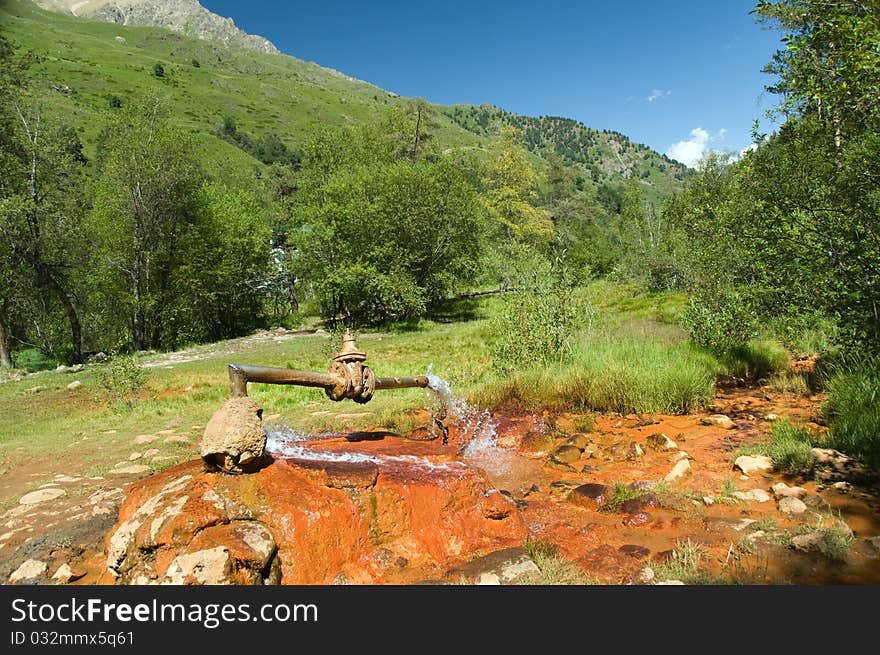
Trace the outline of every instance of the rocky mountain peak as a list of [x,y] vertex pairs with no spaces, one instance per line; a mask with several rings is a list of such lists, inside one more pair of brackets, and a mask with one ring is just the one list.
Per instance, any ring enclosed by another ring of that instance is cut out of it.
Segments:
[[34,0],[35,4],[45,9],[87,18],[127,25],[162,27],[184,34],[208,40],[222,41],[228,45],[271,54],[279,54],[278,49],[268,40],[261,36],[249,34],[238,28],[231,18],[219,16],[205,8],[196,0]]

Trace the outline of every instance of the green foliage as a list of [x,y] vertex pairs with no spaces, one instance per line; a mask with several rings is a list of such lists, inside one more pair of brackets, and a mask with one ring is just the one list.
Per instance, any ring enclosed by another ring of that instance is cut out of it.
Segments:
[[770,440],[766,453],[772,460],[777,471],[792,474],[804,474],[812,468],[814,459],[811,453],[811,449],[815,444],[815,440],[810,430],[802,426],[795,426],[783,419],[774,423],[770,433]]
[[494,344],[492,348],[492,364],[494,369],[505,375],[515,371],[556,364],[561,365],[571,361],[574,355],[573,342],[580,328],[586,326],[591,320],[592,308],[580,297],[568,278],[567,272],[561,261],[557,261],[555,270],[543,276],[536,276],[516,291],[505,294],[503,307],[493,320],[491,329],[494,336]]
[[788,371],[790,362],[790,355],[783,346],[774,340],[761,340],[753,339],[743,344],[728,346],[720,358],[724,372],[730,375],[750,379],[755,381],[767,379],[771,375],[783,375]]
[[164,68],[162,64],[157,61],[153,66],[153,74],[158,78],[165,78],[165,72]]
[[686,584],[705,584],[709,582],[707,574],[699,569],[703,558],[703,547],[687,538],[676,543],[666,560],[654,568],[655,575],[660,580],[678,580]]
[[97,383],[102,390],[106,401],[110,407],[116,410],[132,410],[137,400],[136,396],[144,387],[146,380],[145,370],[138,364],[136,358],[132,355],[117,354],[111,357],[110,361],[97,369],[95,375]]
[[735,348],[748,342],[757,335],[757,322],[743,290],[717,287],[701,290],[690,299],[681,318],[683,326],[688,330],[694,343],[717,355],[725,355]]
[[38,349],[31,348],[16,351],[13,356],[14,367],[18,369],[34,372],[54,369],[58,364],[58,360],[45,354]]
[[880,367],[876,361],[860,363],[843,369],[831,375],[825,386],[828,398],[823,408],[823,413],[830,427],[829,442],[832,447],[859,459],[872,467],[880,469]]
[[548,542],[538,541],[529,541],[524,544],[524,548],[540,571],[526,574],[515,581],[517,585],[593,585],[598,583],[594,578],[590,576],[574,563],[564,558],[560,555],[556,546]]
[[395,124],[387,124],[358,130],[326,130],[307,146],[300,189],[293,221],[298,227],[290,234],[300,254],[302,266],[319,301],[322,316],[331,320],[346,320],[360,325],[422,316],[430,303],[440,301],[459,285],[475,278],[483,245],[484,217],[473,189],[449,160],[424,157],[415,163],[395,159]]

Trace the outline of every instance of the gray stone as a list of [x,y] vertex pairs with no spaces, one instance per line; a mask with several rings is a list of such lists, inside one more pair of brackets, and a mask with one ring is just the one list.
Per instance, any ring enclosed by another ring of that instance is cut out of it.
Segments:
[[159,438],[159,435],[149,434],[143,434],[135,437],[133,443],[136,445],[140,445],[151,442]]
[[65,386],[69,390],[75,390],[80,387],[82,386],[82,382],[77,380],[72,382]]
[[652,568],[646,567],[639,571],[633,579],[631,584],[641,585],[645,585],[652,584],[655,578],[655,574]]
[[821,532],[812,532],[806,534],[798,535],[792,538],[792,547],[803,552],[819,551],[824,539],[824,534]]
[[676,482],[691,474],[691,467],[688,459],[680,459],[673,467],[670,471],[664,478],[664,482]]
[[212,416],[207,425],[200,446],[200,455],[209,466],[231,473],[243,473],[256,469],[264,453],[266,441],[266,433],[262,425],[262,408],[250,397],[229,398],[220,409]]
[[642,481],[636,481],[629,484],[627,487],[635,491],[643,492],[647,492],[655,490],[659,484],[659,481],[649,480]]
[[74,581],[84,576],[86,574],[81,571],[75,571],[66,563],[62,563],[51,577],[55,581],[64,584]]
[[783,482],[775,483],[771,488],[775,497],[778,499],[785,497],[792,497],[800,499],[804,497],[808,493],[806,489],[796,486],[790,487]]
[[63,496],[67,493],[64,489],[57,487],[47,487],[26,494],[20,498],[19,503],[22,505],[32,505],[56,499]]
[[792,515],[799,515],[804,513],[807,509],[807,505],[795,496],[786,496],[781,498],[778,504],[779,511],[785,514]]
[[46,563],[42,561],[34,559],[28,559],[21,564],[9,577],[9,583],[15,583],[24,580],[32,580],[44,575],[48,568]]
[[751,456],[743,455],[735,459],[734,467],[740,469],[744,474],[749,475],[755,472],[772,471],[774,467],[771,458],[764,455],[759,455]]
[[771,495],[762,489],[755,488],[746,492],[740,491],[733,492],[733,496],[740,500],[747,501],[752,501],[761,503],[771,501]]
[[213,548],[180,555],[173,560],[167,569],[163,584],[179,585],[196,583],[206,585],[220,585],[229,583],[229,575],[231,571],[232,561],[228,549],[223,546]]
[[704,425],[708,425],[721,427],[725,429],[732,429],[736,427],[736,425],[728,416],[721,414],[714,414],[702,418],[700,422]]

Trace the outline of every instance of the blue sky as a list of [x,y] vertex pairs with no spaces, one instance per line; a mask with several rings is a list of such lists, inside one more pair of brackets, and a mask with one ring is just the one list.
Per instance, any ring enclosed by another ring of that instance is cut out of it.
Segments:
[[774,79],[760,71],[780,46],[780,34],[756,23],[751,15],[755,0],[563,0],[481,2],[456,0],[428,2],[325,0],[314,2],[258,0],[200,0],[208,9],[233,19],[243,30],[267,37],[284,53],[335,69],[406,97],[422,97],[435,104],[491,103],[520,114],[568,116],[596,129],[612,129],[691,165],[704,149],[741,150],[749,145],[753,120],[760,119],[762,131],[771,131],[773,124],[763,116],[778,100],[763,89]]

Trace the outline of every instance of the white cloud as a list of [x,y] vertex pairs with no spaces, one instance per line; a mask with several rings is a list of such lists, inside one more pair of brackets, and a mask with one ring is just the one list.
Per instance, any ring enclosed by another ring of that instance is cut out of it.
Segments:
[[689,140],[676,142],[670,146],[666,153],[668,157],[679,161],[692,168],[695,168],[700,159],[705,155],[708,145],[711,139],[710,135],[704,128],[698,127],[691,130],[691,137]]
[[671,90],[652,89],[650,93],[645,99],[649,102],[654,102],[655,100],[662,99],[668,97],[672,94]]

